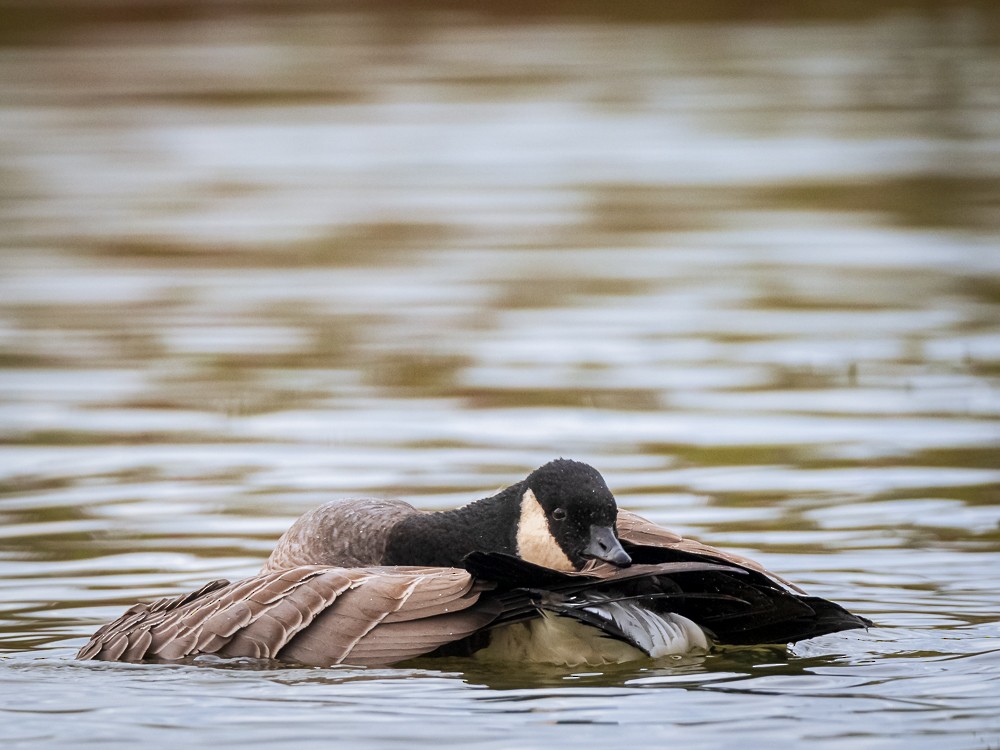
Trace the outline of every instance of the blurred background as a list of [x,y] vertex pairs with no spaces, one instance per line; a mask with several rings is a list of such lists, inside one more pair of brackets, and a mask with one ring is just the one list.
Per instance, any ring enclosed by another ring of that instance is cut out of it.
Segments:
[[[0,647],[14,666],[0,681],[25,703],[42,693],[77,706],[73,729],[26,709],[19,717],[23,741],[99,739],[104,695],[63,695],[51,675],[92,685],[97,675],[61,666],[94,628],[139,598],[184,592],[213,577],[250,575],[295,515],[341,495],[403,496],[423,508],[446,508],[488,494],[557,455],[589,461],[603,472],[622,504],[684,533],[752,554],[814,592],[843,601],[883,626],[810,651],[848,653],[839,676],[882,684],[873,700],[923,701],[924,713],[872,721],[862,700],[850,730],[916,739],[936,731],[989,733],[997,681],[982,680],[983,658],[996,675],[1000,508],[1000,6],[986,2],[560,2],[384,1],[0,0]],[[148,740],[151,720],[184,729],[169,689],[144,697],[117,736]],[[840,730],[821,685],[799,708],[834,745]],[[956,703],[934,703],[942,684],[910,681],[930,657],[949,662]],[[733,673],[753,682],[761,664],[708,659],[690,674]],[[754,725],[760,737],[795,735],[779,703],[754,707],[774,722]],[[630,732],[629,703],[616,702],[594,714]],[[108,697],[138,678],[128,671],[100,673]],[[719,705],[699,704],[709,738]],[[537,693],[541,714],[563,709]]]

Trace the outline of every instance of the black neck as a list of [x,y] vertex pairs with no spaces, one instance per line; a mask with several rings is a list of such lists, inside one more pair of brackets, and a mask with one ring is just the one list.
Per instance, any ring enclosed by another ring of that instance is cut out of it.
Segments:
[[420,513],[404,519],[393,528],[386,547],[385,565],[419,565],[449,567],[462,567],[462,559],[474,550],[501,552],[517,554],[516,538],[522,490],[520,482],[495,495],[453,510],[437,512]]

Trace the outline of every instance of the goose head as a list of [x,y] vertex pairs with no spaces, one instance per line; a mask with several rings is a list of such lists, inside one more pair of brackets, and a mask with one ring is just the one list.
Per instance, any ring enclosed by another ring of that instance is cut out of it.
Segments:
[[580,570],[592,559],[602,560],[621,567],[631,565],[631,559],[620,543],[615,530],[617,507],[615,499],[599,472],[587,464],[565,459],[558,459],[538,468],[525,479],[520,489],[520,511],[517,530],[517,554],[524,560],[559,570]]

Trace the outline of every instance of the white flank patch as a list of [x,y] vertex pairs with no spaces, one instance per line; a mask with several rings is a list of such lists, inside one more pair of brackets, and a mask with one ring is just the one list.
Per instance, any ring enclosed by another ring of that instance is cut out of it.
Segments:
[[616,625],[638,647],[653,658],[683,654],[695,651],[708,651],[709,645],[704,630],[690,619],[676,613],[657,613],[632,600],[610,602],[604,594],[590,593],[587,598],[594,603],[585,609]]
[[561,571],[574,571],[575,567],[567,556],[551,533],[545,513],[530,487],[522,496],[520,514],[517,530],[517,551],[520,558],[533,563]]

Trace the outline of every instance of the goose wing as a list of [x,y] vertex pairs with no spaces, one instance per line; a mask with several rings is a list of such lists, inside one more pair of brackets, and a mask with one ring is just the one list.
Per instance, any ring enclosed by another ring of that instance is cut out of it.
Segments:
[[[739,645],[792,642],[843,630],[870,626],[871,622],[827,600],[804,595],[777,582],[777,578],[752,561],[701,544],[638,544],[621,534],[636,562],[625,569],[594,560],[578,572],[564,572],[540,567],[506,554],[473,552],[465,560],[465,566],[477,576],[497,583],[497,597],[505,606],[495,625],[532,618],[541,609],[577,619],[633,643],[616,624],[594,612],[596,603],[633,601],[659,614],[675,613],[694,622],[709,632],[719,643]],[[651,530],[631,536],[642,541],[681,540],[677,535],[651,525]]]
[[696,584],[705,593],[726,596],[713,602],[711,597],[690,598],[677,604],[676,610],[707,626],[722,642],[736,644],[791,642],[849,629],[870,627],[873,623],[869,620],[849,612],[838,604],[819,597],[809,596],[799,587],[765,568],[758,562],[681,536],[629,511],[619,510],[617,522],[619,536],[634,559],[644,562],[708,560],[733,566],[749,575],[735,576],[725,572],[707,573]]
[[675,532],[660,526],[630,511],[619,509],[617,520],[617,529],[620,540],[630,545],[659,548],[678,552],[699,559],[707,558],[756,572],[799,594],[806,593],[799,587],[765,568],[754,560],[707,545],[692,539],[685,538]]
[[118,661],[174,660],[199,654],[213,654],[225,657],[273,658],[315,666],[338,664],[383,665],[419,656],[451,641],[465,637],[491,622],[500,612],[499,604],[479,598],[489,584],[477,583],[467,571],[450,568],[343,568],[324,566],[301,566],[287,570],[272,571],[237,582],[214,581],[189,594],[133,606],[116,620],[100,628],[78,654],[78,658]]

